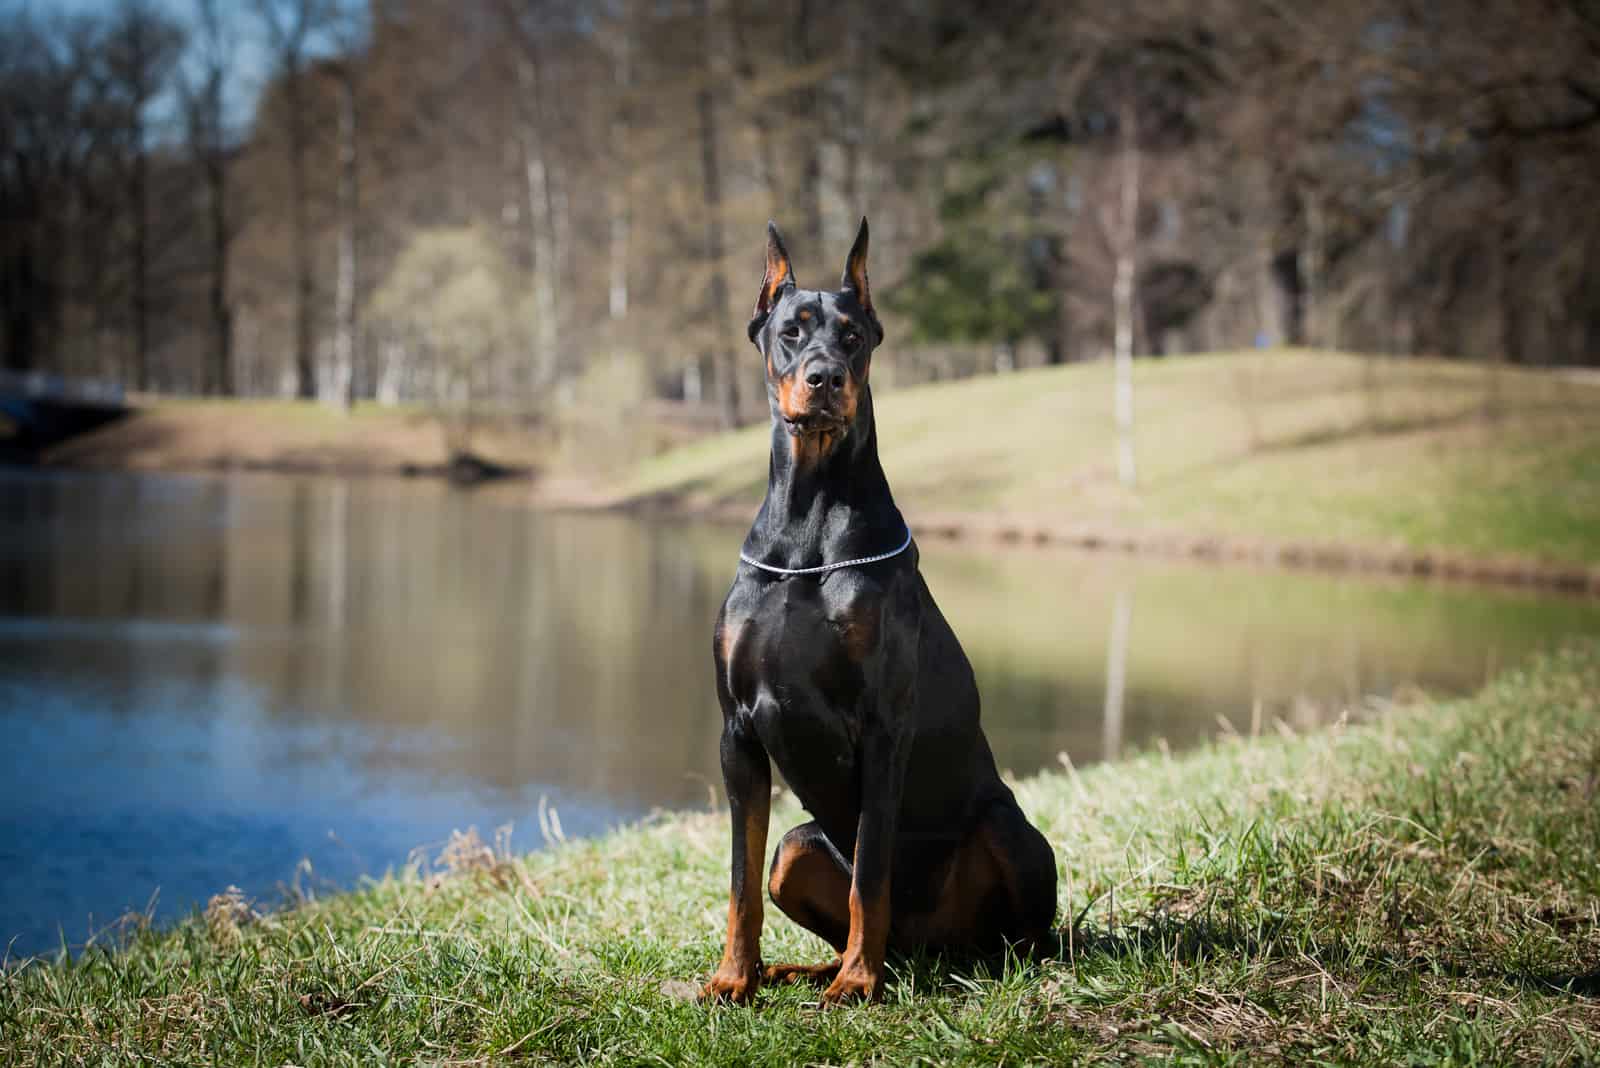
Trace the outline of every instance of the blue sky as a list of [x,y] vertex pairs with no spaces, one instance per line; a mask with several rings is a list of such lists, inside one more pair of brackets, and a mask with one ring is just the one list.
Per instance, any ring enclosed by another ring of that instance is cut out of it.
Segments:
[[[266,78],[267,60],[261,30],[246,0],[219,0],[219,9],[234,28],[237,38],[237,72],[229,91],[229,105],[233,123],[241,125],[249,121]],[[54,13],[77,14],[109,14],[116,11],[125,0],[9,0],[0,0],[0,11],[19,9],[41,15]],[[148,0],[155,6],[168,12],[181,22],[188,23],[194,18],[195,6],[193,0]],[[170,93],[153,105],[152,119],[158,124],[173,120],[176,113]]]

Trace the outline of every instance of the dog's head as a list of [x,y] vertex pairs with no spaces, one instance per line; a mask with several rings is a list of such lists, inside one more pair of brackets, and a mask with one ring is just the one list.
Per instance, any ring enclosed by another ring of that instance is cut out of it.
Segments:
[[867,384],[873,350],[883,340],[883,331],[872,305],[867,275],[868,224],[864,217],[847,259],[838,291],[799,289],[777,225],[768,223],[765,275],[747,333],[765,357],[769,395],[774,415],[788,431],[796,452],[824,456],[847,435],[856,419],[861,395]]

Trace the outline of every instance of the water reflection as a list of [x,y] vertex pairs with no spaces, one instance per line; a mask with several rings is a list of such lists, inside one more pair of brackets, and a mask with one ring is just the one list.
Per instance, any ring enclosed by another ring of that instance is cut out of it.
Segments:
[[[569,833],[590,833],[658,806],[702,805],[719,790],[716,710],[709,669],[709,626],[730,578],[739,530],[535,513],[510,494],[464,494],[412,483],[20,474],[0,477],[0,774],[0,939],[21,932],[24,950],[49,944],[58,922],[77,940],[89,914],[104,918],[160,889],[169,913],[232,882],[264,894],[309,855],[317,873],[341,882],[400,863],[414,845],[442,840],[451,828],[516,821],[522,846],[537,844],[536,805],[549,797]],[[923,569],[979,672],[987,729],[1002,764],[1024,774],[1066,754],[1079,765],[1164,739],[1177,747],[1216,733],[1218,721],[1315,725],[1353,702],[1403,686],[1468,690],[1502,664],[1600,622],[1595,603],[1449,588],[1185,567],[1034,551],[987,554],[929,542]]]

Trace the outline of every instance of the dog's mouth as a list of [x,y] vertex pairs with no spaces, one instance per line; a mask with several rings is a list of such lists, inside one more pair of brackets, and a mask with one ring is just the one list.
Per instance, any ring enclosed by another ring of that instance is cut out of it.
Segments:
[[791,434],[802,435],[836,431],[844,426],[845,420],[839,414],[825,411],[803,413],[790,417],[784,417],[784,423]]

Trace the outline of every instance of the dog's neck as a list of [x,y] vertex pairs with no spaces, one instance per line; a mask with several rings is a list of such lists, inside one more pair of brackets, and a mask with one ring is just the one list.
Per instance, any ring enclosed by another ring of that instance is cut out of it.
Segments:
[[894,549],[904,535],[905,524],[894,502],[878,456],[870,386],[863,384],[855,418],[833,447],[820,456],[809,456],[809,446],[796,447],[790,429],[774,409],[767,494],[745,544],[746,553],[776,566],[807,567]]

